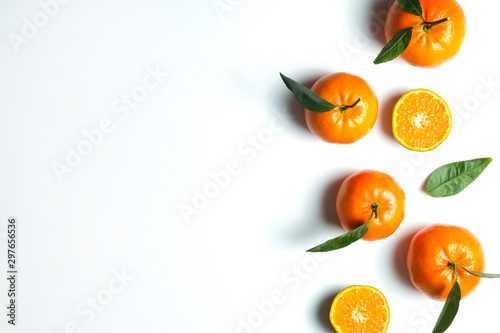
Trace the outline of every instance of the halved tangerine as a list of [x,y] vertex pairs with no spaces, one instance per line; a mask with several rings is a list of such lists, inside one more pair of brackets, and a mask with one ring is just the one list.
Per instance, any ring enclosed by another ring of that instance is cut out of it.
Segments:
[[435,148],[443,142],[448,136],[451,130],[452,124],[452,118],[450,110],[445,100],[434,92],[426,89],[415,89],[406,93],[399,99],[394,108],[392,120],[393,133],[396,139],[406,148],[417,151],[429,151]]
[[389,306],[385,297],[380,291],[373,287],[355,285],[342,290],[335,298],[332,304],[330,312],[330,320],[337,333],[360,333],[364,332],[377,333],[382,333],[386,332],[389,324],[390,316]]

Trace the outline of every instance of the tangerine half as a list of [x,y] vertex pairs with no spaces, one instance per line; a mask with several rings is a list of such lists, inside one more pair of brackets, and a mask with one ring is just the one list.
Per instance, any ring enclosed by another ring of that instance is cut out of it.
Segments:
[[373,287],[369,286],[361,286],[355,285],[342,290],[335,298],[332,304],[330,312],[330,320],[337,333],[363,333],[367,332],[374,333],[382,333],[386,332],[389,324],[390,314],[388,303],[385,297],[380,291]]
[[394,107],[392,119],[392,126],[394,137],[406,148],[417,151],[429,151],[434,149],[442,143],[448,136],[451,130],[452,124],[452,117],[448,105],[444,99],[432,91],[425,89],[414,89],[404,94],[398,101]]

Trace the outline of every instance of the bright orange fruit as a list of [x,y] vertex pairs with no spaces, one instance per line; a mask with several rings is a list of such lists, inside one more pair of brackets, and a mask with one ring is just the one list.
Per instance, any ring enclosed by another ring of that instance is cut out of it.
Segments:
[[340,292],[335,298],[332,304],[330,312],[330,320],[337,333],[381,333],[386,332],[389,324],[390,316],[390,310],[386,299],[382,293],[374,287],[366,286],[358,286],[354,285],[347,288]]
[[369,225],[369,229],[362,239],[371,241],[381,239],[390,236],[400,226],[405,214],[405,193],[395,180],[390,176],[382,172],[371,170],[364,170],[351,175],[344,180],[339,189],[336,200],[336,208],[340,223],[347,232],[360,226],[368,221],[373,213],[375,213]]
[[[449,17],[447,21],[436,25],[429,30],[428,25],[417,25],[412,31],[412,36],[411,41],[406,50],[402,53],[401,57],[411,64],[420,67],[436,67],[447,61],[456,55],[460,49],[466,33],[466,25],[464,12],[458,3],[454,0],[420,0],[423,12],[423,17],[426,22],[435,22]],[[405,28],[411,27],[418,23],[424,22],[421,17],[408,13],[401,8],[396,0],[389,10],[385,25],[385,35],[388,43],[397,32]]]
[[[462,265],[468,269],[477,272],[484,272],[484,258],[482,246],[477,238],[469,231],[463,227],[439,224],[427,227],[416,233],[411,241],[407,257],[407,266],[411,281],[417,289],[437,300],[446,300],[455,280],[453,276],[454,270],[449,266],[449,262],[453,261]],[[457,267],[458,279],[463,298],[469,294],[480,283],[480,278],[468,273],[460,267]]]
[[428,151],[434,149],[444,141],[448,136],[451,130],[452,124],[452,118],[450,110],[445,100],[432,91],[424,89],[415,89],[406,93],[399,99],[394,108],[392,119],[392,123],[393,133],[396,139],[404,146],[409,149],[417,151]]
[[[311,131],[325,141],[333,143],[352,143],[358,140],[367,134],[373,127],[377,118],[378,112],[378,100],[372,89],[365,80],[357,76],[347,73],[337,73],[320,78],[312,87],[311,90],[324,99],[335,105],[342,106],[346,108],[337,108],[331,111],[321,113],[315,112],[305,109],[305,117],[307,125]],[[353,107],[349,107],[356,103],[360,98],[360,101]]]

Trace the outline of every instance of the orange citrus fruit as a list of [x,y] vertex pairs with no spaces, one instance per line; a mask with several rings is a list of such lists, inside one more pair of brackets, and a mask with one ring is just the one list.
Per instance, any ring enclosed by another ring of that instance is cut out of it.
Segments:
[[396,139],[404,146],[409,149],[417,151],[429,151],[435,148],[443,142],[448,136],[451,130],[452,124],[452,118],[450,110],[445,100],[435,93],[429,90],[423,89],[415,89],[406,93],[399,99],[394,108],[392,119],[392,123],[393,133]]
[[390,310],[386,299],[382,293],[374,287],[366,286],[359,286],[355,285],[347,288],[340,292],[335,298],[332,304],[330,312],[330,320],[337,333],[360,333],[364,332],[375,333],[381,333],[386,332],[389,324],[390,316]]
[[[459,4],[454,0],[420,0],[421,5],[425,22],[434,22],[448,18],[447,21],[437,24],[430,28],[429,25],[418,25],[412,29],[412,37],[409,45],[406,50],[402,53],[401,57],[411,64],[420,67],[436,67],[449,60],[457,54],[463,42],[466,32],[466,25],[464,13]],[[397,1],[394,1],[389,10],[385,25],[385,35],[388,43],[397,32],[403,29],[414,26],[416,24],[424,22],[421,17],[408,13],[401,8]]]
[[390,176],[384,173],[372,170],[364,170],[351,175],[344,180],[339,189],[336,200],[336,208],[340,223],[346,231],[352,230],[367,222],[373,214],[368,231],[363,237],[363,239],[372,241],[388,237],[395,232],[403,220],[405,213],[405,193],[395,180]]
[[322,77],[312,86],[311,90],[324,99],[335,105],[341,106],[331,111],[321,113],[315,112],[305,109],[305,117],[307,125],[311,131],[325,141],[333,143],[352,143],[358,140],[367,134],[374,126],[378,113],[378,100],[371,88],[365,80],[357,76],[347,73],[337,73]]
[[[482,246],[477,238],[469,231],[463,227],[437,224],[427,227],[416,233],[411,241],[407,257],[407,266],[411,281],[417,289],[437,300],[446,300],[455,280],[453,276],[454,270],[449,264],[450,261],[458,263],[470,270],[480,272],[484,272],[484,258]],[[458,279],[462,294],[462,298],[468,295],[479,284],[480,278],[469,274],[459,266],[457,267]]]

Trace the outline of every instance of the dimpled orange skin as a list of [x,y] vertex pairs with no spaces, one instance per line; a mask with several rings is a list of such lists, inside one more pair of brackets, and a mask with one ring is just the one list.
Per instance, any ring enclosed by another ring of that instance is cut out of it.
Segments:
[[[418,25],[413,29],[411,41],[407,49],[402,53],[401,57],[409,63],[415,66],[430,68],[439,66],[455,56],[459,51],[466,34],[466,24],[464,12],[458,3],[454,0],[420,0],[422,7],[424,19],[428,22],[433,22],[444,18],[449,17],[448,21],[439,24],[433,27],[429,33],[425,32],[423,25]],[[385,25],[385,35],[388,43],[399,30],[413,26],[418,23],[423,22],[421,18],[406,12],[399,5],[395,0],[389,10]]]
[[344,114],[337,108],[329,112],[319,113],[305,109],[305,119],[310,131],[325,141],[332,143],[340,143],[345,144],[352,143],[360,139],[368,133],[374,126],[378,113],[378,100],[372,89],[365,80],[357,76],[347,73],[337,73],[320,78],[310,89],[324,99],[335,105],[342,105],[347,106],[355,103],[361,97],[361,101],[353,108],[349,108]]
[[352,230],[360,226],[368,221],[372,213],[372,204],[377,203],[379,206],[378,213],[378,217],[375,217],[370,221],[369,230],[362,239],[371,241],[385,238],[394,233],[401,223],[405,214],[405,193],[394,179],[390,176],[384,173],[372,170],[365,170],[356,173],[346,178],[340,187],[336,200],[336,207],[338,216],[341,224],[346,231]]
[[[453,269],[448,266],[448,261],[454,261],[473,271],[484,272],[484,258],[482,246],[477,238],[469,231],[462,227],[438,224],[423,229],[415,234],[410,244],[407,259],[407,265],[411,281],[417,289],[434,299],[445,301],[454,283]],[[480,278],[470,274],[458,266],[457,271],[461,290],[463,298],[473,291],[480,282]]]

